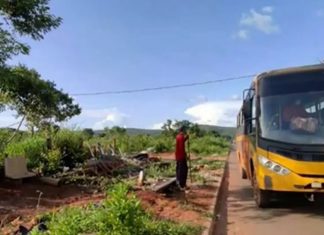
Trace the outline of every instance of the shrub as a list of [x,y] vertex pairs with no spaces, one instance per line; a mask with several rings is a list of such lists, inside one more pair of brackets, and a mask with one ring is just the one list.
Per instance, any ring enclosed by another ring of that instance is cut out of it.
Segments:
[[83,162],[84,160],[85,154],[85,150],[83,147],[83,136],[82,132],[63,129],[58,132],[54,137],[53,141],[54,149],[58,149],[59,150],[62,157],[64,157],[68,156],[69,160],[70,161],[74,164],[75,163]]
[[217,154],[223,155],[226,154],[229,148],[229,143],[228,141],[221,137],[217,137],[210,135],[206,135],[206,136],[199,138],[195,138],[191,140],[191,151],[196,154],[206,155]]
[[136,136],[131,136],[129,139],[129,147],[128,151],[131,152],[139,152],[145,150],[154,145],[154,138],[148,135],[138,135]]
[[154,165],[150,165],[146,170],[146,173],[149,177],[154,178],[161,178],[170,177],[174,177],[176,173],[176,164],[174,161],[169,163],[171,164],[166,166],[157,165],[159,164]]
[[54,173],[58,171],[60,166],[61,159],[61,155],[60,151],[56,149],[57,150],[52,150],[48,151],[46,159],[46,164],[44,168],[45,173]]
[[175,141],[173,137],[167,136],[162,135],[162,136],[156,138],[154,146],[155,151],[158,152],[162,153],[163,152],[168,152],[173,150],[174,148],[174,143]]
[[13,142],[7,145],[5,152],[9,157],[15,157],[22,156],[26,158],[28,163],[28,167],[33,168],[39,167],[41,162],[44,162],[44,159],[46,155],[47,150],[46,147],[46,140],[40,137],[35,136],[37,137],[31,137],[19,142]]
[[115,185],[108,193],[107,199],[100,205],[89,205],[84,208],[67,208],[57,213],[53,213],[45,216],[44,219],[47,219],[48,231],[43,233],[36,230],[35,228],[31,233],[33,235],[47,234],[64,235],[91,234],[95,234],[128,235],[144,235],[148,234],[153,235],[190,235],[199,234],[201,230],[200,228],[184,225],[179,225],[169,221],[160,221],[156,219],[151,215],[145,212],[140,205],[140,201],[136,198],[134,194],[128,192],[128,187],[124,184],[120,183]]

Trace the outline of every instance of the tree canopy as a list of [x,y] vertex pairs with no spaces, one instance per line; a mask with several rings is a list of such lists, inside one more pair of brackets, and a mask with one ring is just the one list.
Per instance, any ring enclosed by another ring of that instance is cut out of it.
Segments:
[[192,135],[196,137],[202,137],[205,135],[211,135],[215,137],[220,137],[221,135],[218,131],[211,129],[202,128],[201,126],[196,123],[193,123],[187,120],[177,120],[173,121],[169,119],[163,124],[162,128],[162,132],[164,135],[175,136],[177,133],[179,128],[182,127],[186,130],[185,131]]
[[16,54],[29,54],[29,45],[19,42],[19,37],[29,37],[34,40],[39,40],[43,39],[45,34],[61,25],[62,19],[53,15],[50,13],[49,0],[0,0],[0,112],[6,109],[16,110],[18,116],[23,117],[30,126],[41,128],[52,124],[56,122],[61,122],[81,113],[79,105],[73,103],[73,99],[66,93],[61,90],[57,89],[55,83],[47,80],[42,80],[40,75],[33,69],[29,69],[24,66],[10,66],[6,65],[6,61]]
[[2,68],[0,72],[0,90],[2,105],[12,110],[16,111],[18,116],[25,117],[28,123],[29,123],[33,126],[40,127],[43,122],[59,122],[64,121],[76,115],[80,114],[81,110],[79,106],[73,103],[73,99],[67,94],[62,91],[57,89],[55,83],[47,80],[42,80],[39,74],[35,70],[27,68],[23,66],[16,66],[18,67]]
[[29,54],[29,46],[26,44],[21,42],[17,39],[17,35],[30,37],[34,40],[40,40],[44,38],[44,35],[53,29],[57,28],[62,23],[62,19],[51,14],[50,13],[49,0],[0,0],[0,50],[0,66],[3,66],[8,59],[12,58],[12,56],[20,54]]

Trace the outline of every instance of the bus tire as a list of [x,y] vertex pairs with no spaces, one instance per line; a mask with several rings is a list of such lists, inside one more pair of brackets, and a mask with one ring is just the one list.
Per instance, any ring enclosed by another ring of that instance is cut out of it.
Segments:
[[268,208],[270,205],[271,200],[270,193],[270,192],[265,190],[261,190],[258,186],[258,184],[256,178],[256,174],[254,170],[253,175],[253,189],[254,199],[257,206],[257,207],[262,208]]
[[247,179],[247,173],[245,169],[243,168],[241,168],[241,178],[243,179]]

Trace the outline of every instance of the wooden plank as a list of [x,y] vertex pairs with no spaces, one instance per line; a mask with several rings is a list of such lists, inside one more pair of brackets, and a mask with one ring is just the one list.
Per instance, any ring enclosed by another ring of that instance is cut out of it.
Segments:
[[166,181],[160,183],[154,186],[153,185],[152,191],[156,192],[160,192],[164,190],[170,186],[176,183],[176,178],[174,177],[175,178],[171,178]]

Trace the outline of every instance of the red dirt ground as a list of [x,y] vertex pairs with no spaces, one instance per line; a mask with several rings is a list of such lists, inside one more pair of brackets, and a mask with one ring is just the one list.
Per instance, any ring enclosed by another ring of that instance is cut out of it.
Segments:
[[[1,225],[8,224],[15,228],[22,224],[27,224],[33,223],[32,219],[38,214],[57,208],[64,205],[81,205],[96,201],[100,201],[105,196],[102,194],[89,194],[80,188],[73,186],[62,186],[58,187],[45,185],[38,182],[33,181],[16,185],[11,182],[0,182],[0,228],[1,230]],[[43,192],[38,209],[36,209],[38,202],[39,192]],[[6,231],[0,230],[0,234],[6,234]]]
[[182,192],[168,196],[163,195],[149,191],[139,191],[135,194],[141,199],[143,207],[154,214],[160,218],[173,220],[174,221],[183,223],[194,224],[206,227],[208,224],[208,218],[203,213],[207,213],[210,209],[213,202],[216,190],[216,186],[209,186],[191,186],[190,190],[186,193]]
[[[151,153],[150,156],[156,158],[166,160],[175,160],[174,152],[167,152],[165,153]],[[225,156],[206,156],[208,157],[203,157],[203,159],[210,160],[223,160],[227,157]],[[191,159],[194,160],[198,158],[198,156],[194,154],[191,154]]]
[[[22,224],[29,228],[36,223],[35,216],[42,213],[67,205],[83,205],[92,202],[100,201],[104,198],[104,194],[95,194],[87,192],[83,189],[73,186],[62,186],[58,187],[46,185],[36,181],[28,181],[21,184],[15,184],[8,182],[0,181],[0,234],[11,234]],[[176,193],[165,195],[147,191],[136,191],[137,196],[141,199],[143,207],[152,212],[160,218],[169,219],[179,222],[182,222],[204,226],[208,225],[210,219],[208,215],[213,202],[216,191],[216,184],[220,177],[221,170],[207,172],[212,176],[213,182],[208,182],[207,185],[190,185],[190,190],[185,193]],[[169,160],[173,159],[173,153],[160,154],[160,158]],[[40,190],[43,193],[41,199],[40,204],[38,209],[36,209]],[[6,225],[5,229],[1,229],[3,225]],[[200,173],[205,173],[203,169]],[[220,158],[212,158],[216,160]]]

